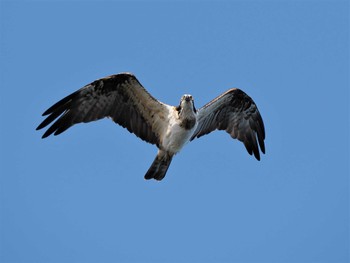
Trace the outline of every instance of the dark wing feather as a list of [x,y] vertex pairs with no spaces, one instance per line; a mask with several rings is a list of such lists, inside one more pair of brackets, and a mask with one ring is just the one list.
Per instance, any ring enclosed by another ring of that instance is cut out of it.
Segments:
[[138,81],[134,75],[127,73],[122,73],[97,80],[87,85],[56,103],[43,113],[43,116],[49,115],[37,128],[37,130],[41,129],[53,122],[41,138],[44,138],[52,134],[57,135],[63,132],[75,124],[84,122],[85,123],[101,119],[109,116],[113,121],[127,129],[143,140],[153,144],[159,144],[159,135],[164,124],[168,106],[158,101],[149,94]]
[[216,130],[224,130],[231,135],[232,138],[237,139],[243,142],[249,154],[253,154],[260,161],[259,145],[262,152],[265,153],[265,144],[264,146],[265,133],[264,124],[257,107],[253,100],[245,93],[238,89],[230,89],[201,108],[198,112],[198,126],[191,139],[197,138]]

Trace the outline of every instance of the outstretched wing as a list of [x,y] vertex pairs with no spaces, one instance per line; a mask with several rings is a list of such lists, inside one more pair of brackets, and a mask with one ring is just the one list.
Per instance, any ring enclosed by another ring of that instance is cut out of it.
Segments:
[[159,138],[166,121],[165,117],[167,114],[169,106],[160,102],[154,98],[147,92],[134,75],[127,73],[120,73],[122,74],[113,75],[97,80],[87,85],[59,101],[43,113],[43,116],[49,115],[37,128],[37,130],[41,129],[54,122],[41,137],[44,138],[52,134],[57,135],[63,132],[75,124],[84,122],[85,123],[109,117],[116,123],[126,128],[143,140],[153,144],[159,144]]
[[249,154],[253,153],[257,160],[260,160],[259,145],[262,152],[265,153],[265,144],[264,146],[265,133],[264,124],[257,107],[253,100],[245,93],[239,89],[230,89],[201,108],[198,112],[198,126],[191,139],[197,138],[216,130],[224,130],[231,135],[232,138],[237,139],[243,142]]

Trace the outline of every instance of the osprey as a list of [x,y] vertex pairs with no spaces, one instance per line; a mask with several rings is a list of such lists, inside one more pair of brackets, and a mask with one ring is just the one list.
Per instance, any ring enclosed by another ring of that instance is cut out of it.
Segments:
[[230,134],[232,138],[237,139],[243,142],[249,154],[260,160],[259,148],[265,154],[264,138],[265,140],[265,133],[263,121],[256,105],[252,99],[240,89],[232,88],[211,101],[197,111],[194,105],[194,101],[191,95],[186,94],[181,97],[180,103],[177,107],[168,105],[159,101],[149,94],[132,73],[121,73],[96,80],[59,101],[42,114],[47,117],[36,129],[41,129],[53,122],[41,138],[45,138],[52,134],[57,135],[63,132],[75,124],[84,122],[85,123],[98,120],[107,117],[148,143],[155,144],[158,148],[158,154],[144,177],[148,179],[163,180],[174,155],[179,152],[186,143],[218,129],[223,130]]

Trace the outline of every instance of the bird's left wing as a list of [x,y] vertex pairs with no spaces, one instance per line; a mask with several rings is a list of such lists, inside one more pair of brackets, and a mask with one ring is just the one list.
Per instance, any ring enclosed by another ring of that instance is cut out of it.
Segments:
[[84,122],[85,123],[108,117],[118,124],[129,130],[143,140],[153,144],[159,144],[160,135],[165,124],[169,106],[155,99],[147,92],[134,75],[127,73],[121,73],[97,80],[87,85],[59,101],[43,113],[43,116],[49,115],[37,128],[37,130],[41,129],[54,122],[47,130],[42,137],[44,138],[52,134],[57,135],[63,132],[75,124]]
[[231,135],[232,138],[237,139],[243,142],[249,154],[253,154],[260,161],[259,145],[262,152],[265,153],[265,144],[264,146],[265,133],[264,124],[257,107],[253,100],[245,93],[239,89],[230,89],[207,104],[198,110],[198,125],[191,139],[197,138],[216,130],[224,130]]

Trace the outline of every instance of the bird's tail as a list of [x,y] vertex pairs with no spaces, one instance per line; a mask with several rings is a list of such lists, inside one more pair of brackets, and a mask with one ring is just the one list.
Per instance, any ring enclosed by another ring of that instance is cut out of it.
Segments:
[[165,151],[159,150],[157,155],[155,159],[150,167],[144,177],[147,180],[152,179],[152,178],[159,181],[163,179],[164,178],[172,160],[173,155],[171,155]]

